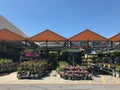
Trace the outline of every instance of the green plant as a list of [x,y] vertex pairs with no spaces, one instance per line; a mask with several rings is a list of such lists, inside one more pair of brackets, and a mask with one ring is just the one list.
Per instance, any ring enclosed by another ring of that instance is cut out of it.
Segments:
[[59,72],[64,68],[69,65],[68,62],[64,61],[60,61],[59,64],[59,65],[56,69],[57,72]]
[[0,72],[2,73],[6,72],[10,72],[14,70],[16,70],[16,63],[12,62],[14,61],[10,59],[0,59]]
[[69,65],[68,62],[64,61],[60,61],[59,64],[60,67],[64,67]]
[[64,68],[58,67],[57,67],[56,70],[58,73]]
[[0,64],[2,64],[13,63],[13,60],[9,59],[0,59]]
[[120,70],[120,66],[116,66],[115,70],[119,72]]

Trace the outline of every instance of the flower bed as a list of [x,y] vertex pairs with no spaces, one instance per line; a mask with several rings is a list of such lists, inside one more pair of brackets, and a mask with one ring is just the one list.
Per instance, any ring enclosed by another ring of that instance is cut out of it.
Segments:
[[61,72],[60,70],[60,74],[61,78],[71,80],[92,80],[92,75],[88,72],[86,67],[82,66],[70,66],[72,65],[65,67]]
[[17,69],[18,73],[17,75],[18,79],[27,78],[35,79],[39,79],[43,76],[47,75],[48,73],[51,69],[51,67],[53,63],[52,62],[48,62],[48,60],[33,60],[35,61],[30,61],[24,62],[19,65]]

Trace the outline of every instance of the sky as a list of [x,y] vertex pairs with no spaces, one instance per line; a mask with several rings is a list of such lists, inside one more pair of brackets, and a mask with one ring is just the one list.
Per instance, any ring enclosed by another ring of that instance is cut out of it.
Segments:
[[39,33],[44,31],[44,30],[48,29],[66,38],[69,38],[87,29],[88,29],[107,38],[118,33],[120,33],[120,0],[0,0],[0,14],[17,27],[30,37],[35,35]]

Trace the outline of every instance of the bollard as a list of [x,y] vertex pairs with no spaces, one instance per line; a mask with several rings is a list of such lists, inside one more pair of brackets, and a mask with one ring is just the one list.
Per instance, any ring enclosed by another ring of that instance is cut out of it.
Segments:
[[113,76],[116,77],[116,72],[117,71],[113,70]]
[[116,70],[114,70],[114,77],[116,77]]
[[114,70],[112,70],[112,76],[114,76]]

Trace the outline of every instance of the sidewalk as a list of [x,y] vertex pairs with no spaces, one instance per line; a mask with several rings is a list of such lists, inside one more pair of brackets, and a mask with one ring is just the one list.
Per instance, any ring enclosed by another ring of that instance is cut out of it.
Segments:
[[2,76],[0,76],[0,84],[120,84],[120,78],[107,75],[99,75],[98,77],[94,77],[93,75],[93,80],[65,80],[61,78],[60,77],[55,71],[52,71],[50,74],[50,76],[46,77],[43,78],[38,80],[28,79],[17,79],[17,74],[18,73],[14,72],[8,75]]

